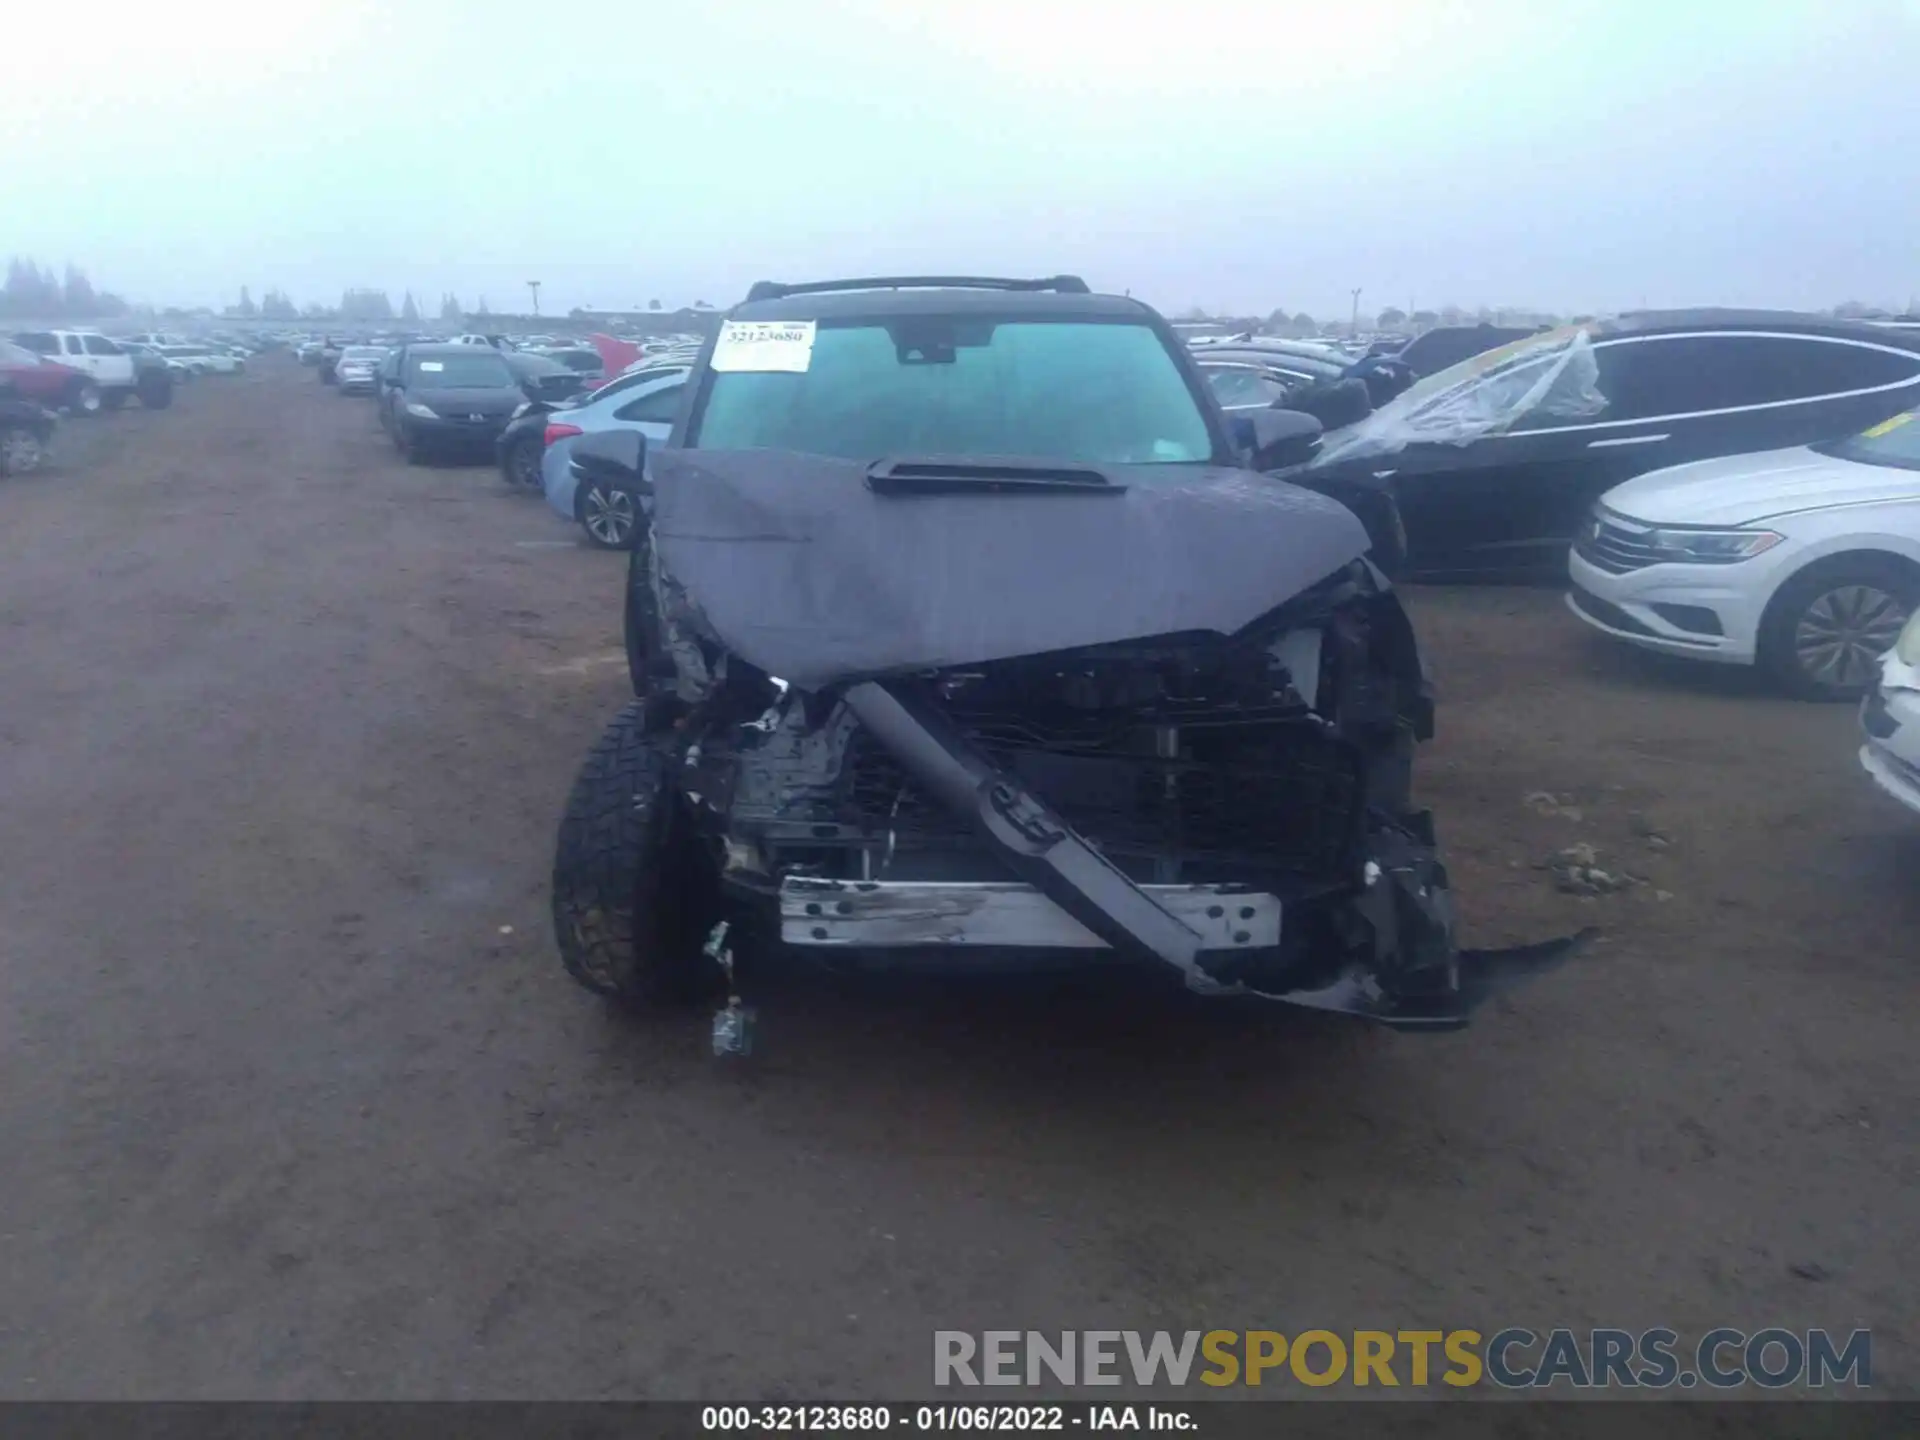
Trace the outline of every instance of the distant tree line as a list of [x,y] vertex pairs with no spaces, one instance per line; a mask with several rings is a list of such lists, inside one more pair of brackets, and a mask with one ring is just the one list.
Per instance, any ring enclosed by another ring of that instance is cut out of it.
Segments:
[[0,289],[0,317],[23,319],[60,319],[85,320],[108,318],[126,314],[130,306],[116,294],[96,290],[84,272],[69,262],[62,278],[28,258],[16,256],[9,260],[5,284]]

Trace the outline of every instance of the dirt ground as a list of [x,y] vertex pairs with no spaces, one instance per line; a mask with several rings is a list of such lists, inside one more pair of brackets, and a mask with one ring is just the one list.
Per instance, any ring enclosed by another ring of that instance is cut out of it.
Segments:
[[[405,468],[379,435],[368,402],[340,398],[285,359],[191,386],[174,409],[66,425],[62,470],[0,485],[0,1394],[47,1397],[912,1397],[928,1392],[934,1328],[1251,1328],[1871,1326],[1879,1392],[1920,1394],[1915,1041],[1920,825],[1881,799],[1856,767],[1853,713],[1773,699],[1739,679],[1652,663],[1588,635],[1541,591],[1418,592],[1413,603],[1441,685],[1440,737],[1423,762],[1473,944],[1509,943],[1600,925],[1601,943],[1449,1037],[1401,1037],[1316,1018],[1049,987],[896,986],[774,976],[761,992],[763,1054],[736,1068],[710,1058],[704,1021],[618,1023],[561,974],[544,912],[553,825],[576,763],[624,696],[617,634],[622,558],[573,546],[574,530],[483,468]],[[1559,893],[1538,862],[1579,841],[1650,883],[1595,900]]]

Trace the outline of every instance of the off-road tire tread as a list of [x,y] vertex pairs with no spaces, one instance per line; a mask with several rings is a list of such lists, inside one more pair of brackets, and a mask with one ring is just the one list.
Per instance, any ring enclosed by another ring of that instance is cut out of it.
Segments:
[[683,1003],[711,992],[715,970],[701,949],[718,910],[714,880],[688,829],[673,784],[669,751],[646,733],[644,703],[636,700],[623,708],[588,755],[574,782],[559,829],[552,883],[552,910],[557,942],[568,973],[583,987],[633,1009],[648,1009]]

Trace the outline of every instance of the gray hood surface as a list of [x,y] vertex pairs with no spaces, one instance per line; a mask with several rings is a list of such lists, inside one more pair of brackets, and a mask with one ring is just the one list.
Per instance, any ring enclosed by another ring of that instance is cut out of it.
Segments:
[[867,463],[786,451],[661,449],[648,457],[654,485],[653,544],[658,563],[698,610],[716,640],[748,663],[805,690],[868,676],[963,665],[1182,632],[1233,633],[1366,552],[1368,539],[1361,522],[1337,501],[1239,469],[1161,465],[1099,467],[1124,493],[876,495],[867,485]]

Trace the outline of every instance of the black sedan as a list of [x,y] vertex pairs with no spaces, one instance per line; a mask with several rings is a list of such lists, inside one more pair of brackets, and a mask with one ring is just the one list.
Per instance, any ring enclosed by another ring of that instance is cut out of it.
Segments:
[[1396,568],[1409,577],[1432,579],[1562,579],[1572,539],[1599,495],[1634,475],[1690,461],[1813,443],[1854,434],[1920,404],[1920,337],[1824,317],[1778,312],[1696,310],[1637,313],[1528,336],[1431,375],[1364,419],[1326,434],[1317,458],[1286,475],[1297,483],[1344,497],[1363,490],[1387,491],[1396,503],[1406,542]]
[[452,344],[410,345],[390,355],[382,377],[380,400],[381,421],[401,454],[412,464],[433,455],[490,454],[499,437],[528,396],[523,385],[502,355],[486,347]]

